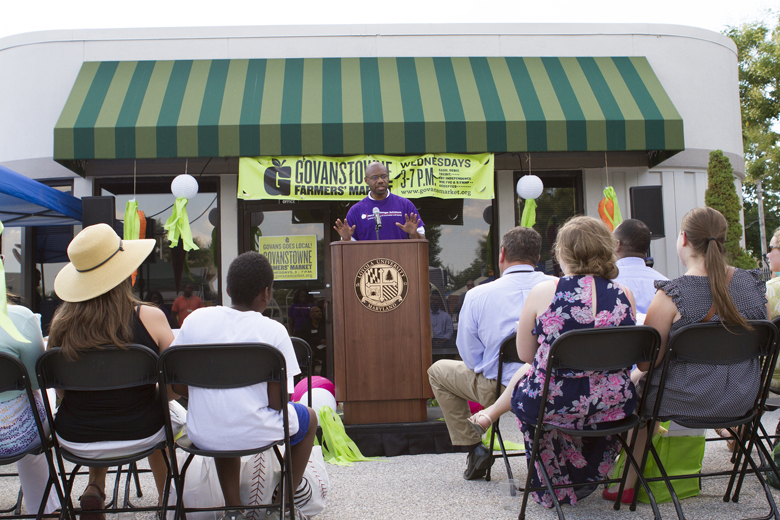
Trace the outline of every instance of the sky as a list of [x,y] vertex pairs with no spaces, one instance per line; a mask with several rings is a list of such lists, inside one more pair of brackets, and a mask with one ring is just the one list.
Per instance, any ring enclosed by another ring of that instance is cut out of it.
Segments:
[[155,27],[258,25],[420,23],[512,22],[519,23],[666,23],[694,26],[720,32],[727,27],[762,20],[771,27],[776,26],[780,6],[776,0],[655,0],[641,2],[634,0],[480,0],[398,0],[380,3],[363,0],[288,0],[279,2],[236,0],[205,1],[201,0],[135,0],[131,2],[117,2],[102,0],[0,0],[0,37],[33,31],[57,29]]

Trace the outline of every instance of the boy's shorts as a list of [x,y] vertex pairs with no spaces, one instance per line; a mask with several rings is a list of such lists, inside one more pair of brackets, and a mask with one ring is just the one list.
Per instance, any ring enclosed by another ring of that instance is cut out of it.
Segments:
[[294,409],[298,419],[298,431],[290,437],[290,444],[295,445],[301,441],[302,441],[308,432],[310,421],[310,416],[308,407],[299,403],[289,403]]

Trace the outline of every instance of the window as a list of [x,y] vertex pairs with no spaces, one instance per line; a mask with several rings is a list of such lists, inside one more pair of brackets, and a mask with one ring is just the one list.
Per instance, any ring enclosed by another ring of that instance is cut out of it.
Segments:
[[411,200],[418,207],[421,217],[425,223],[426,237],[429,241],[429,258],[431,291],[441,293],[445,309],[451,314],[455,312],[461,295],[466,289],[466,282],[473,279],[477,284],[495,277],[494,241],[493,210],[492,200],[474,199],[454,199],[420,198]]
[[[561,272],[552,252],[559,227],[572,216],[583,213],[582,190],[582,177],[580,171],[561,171],[557,172],[541,172],[535,173],[543,182],[544,190],[541,196],[536,199],[536,222],[534,229],[541,234],[542,240],[540,267],[548,274],[560,276]],[[515,225],[519,225],[525,204],[525,200],[521,198],[515,193]],[[516,186],[518,180],[527,173],[515,171],[513,185]]]
[[[218,179],[200,177],[198,194],[188,202],[187,211],[194,241],[199,248],[185,254],[182,248],[170,249],[164,224],[171,215],[174,198],[170,191],[171,178],[161,179],[143,179],[136,180],[135,197],[138,203],[138,210],[144,212],[146,219],[146,238],[153,238],[158,241],[153,254],[139,269],[134,289],[140,300],[149,301],[158,293],[162,296],[164,311],[170,318],[172,328],[178,328],[179,324],[176,317],[170,315],[170,308],[175,298],[182,292],[189,282],[193,285],[193,293],[204,301],[205,306],[220,304],[221,298],[219,268],[220,251],[219,244]],[[117,232],[122,236],[123,222],[126,203],[133,198],[133,179],[111,179],[96,180],[96,194],[115,197],[116,205]]]

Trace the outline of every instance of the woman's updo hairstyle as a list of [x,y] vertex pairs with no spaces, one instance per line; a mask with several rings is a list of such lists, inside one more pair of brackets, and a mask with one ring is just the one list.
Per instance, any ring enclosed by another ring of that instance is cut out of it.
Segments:
[[681,230],[684,234],[695,256],[703,257],[709,281],[714,305],[718,316],[725,324],[747,326],[746,320],[739,312],[732,300],[728,291],[727,276],[727,261],[724,244],[727,232],[727,221],[721,213],[711,207],[700,207],[692,210],[684,216],[681,222]]
[[570,219],[559,229],[554,248],[556,256],[560,264],[565,264],[570,275],[594,275],[609,279],[615,278],[618,274],[615,255],[616,241],[602,221],[590,216],[575,216]]

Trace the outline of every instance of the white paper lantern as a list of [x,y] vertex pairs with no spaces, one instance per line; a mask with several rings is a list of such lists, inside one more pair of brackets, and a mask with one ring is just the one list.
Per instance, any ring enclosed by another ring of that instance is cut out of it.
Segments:
[[524,199],[537,199],[543,192],[544,188],[542,180],[538,177],[534,175],[525,175],[518,180],[516,189],[518,196]]
[[188,174],[183,174],[178,176],[172,181],[171,188],[171,193],[177,198],[193,199],[198,192],[198,182],[194,177]]
[[[335,398],[331,392],[324,388],[312,388],[312,409],[318,412],[322,406],[328,406],[335,412],[337,408],[337,403]],[[304,392],[299,402],[304,405],[308,405],[308,392]]]

